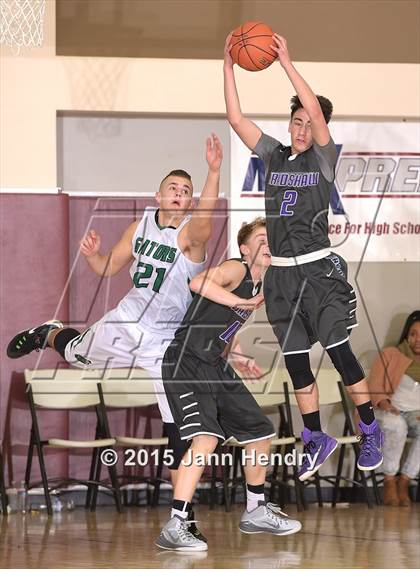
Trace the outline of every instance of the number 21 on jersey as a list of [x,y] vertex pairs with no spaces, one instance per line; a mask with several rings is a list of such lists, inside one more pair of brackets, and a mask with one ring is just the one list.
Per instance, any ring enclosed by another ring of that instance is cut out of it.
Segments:
[[[134,275],[133,278],[134,285],[138,288],[145,288],[149,286],[150,282],[149,279],[151,278],[153,273],[154,268],[157,274],[155,278],[152,286],[152,290],[158,294],[165,275],[166,268],[155,268],[150,264],[142,262],[139,262],[137,266],[138,270]],[[145,280],[149,281],[149,282],[144,282]]]
[[296,190],[286,190],[284,193],[283,200],[281,204],[280,211],[280,216],[293,216],[294,212],[290,209],[295,205],[297,201],[298,193]]

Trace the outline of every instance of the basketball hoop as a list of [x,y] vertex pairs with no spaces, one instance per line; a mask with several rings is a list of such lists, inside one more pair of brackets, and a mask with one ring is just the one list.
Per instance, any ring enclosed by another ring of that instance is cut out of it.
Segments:
[[38,47],[42,45],[43,37],[43,23],[45,8],[45,0],[0,0],[0,43],[8,45],[18,54],[22,47]]

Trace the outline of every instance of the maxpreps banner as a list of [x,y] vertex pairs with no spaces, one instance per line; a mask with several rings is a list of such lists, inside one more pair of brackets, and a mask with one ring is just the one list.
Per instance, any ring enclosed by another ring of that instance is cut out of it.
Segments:
[[[393,261],[420,261],[420,123],[408,122],[350,122],[342,121],[331,124],[331,133],[336,144],[338,153],[335,184],[330,201],[329,230],[332,248],[348,261]],[[236,236],[243,221],[248,221],[259,215],[264,215],[264,166],[262,161],[248,150],[235,133],[231,130],[231,254],[237,255]],[[289,145],[288,121],[263,121],[255,121],[262,130],[285,144]]]

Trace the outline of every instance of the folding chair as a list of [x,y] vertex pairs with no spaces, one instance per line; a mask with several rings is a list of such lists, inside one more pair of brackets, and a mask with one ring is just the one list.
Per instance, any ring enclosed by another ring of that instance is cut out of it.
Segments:
[[[97,386],[99,381],[86,379],[84,370],[25,370],[26,391],[30,408],[32,423],[25,476],[25,483],[29,488],[34,448],[36,448],[41,472],[42,483],[47,507],[48,514],[52,516],[52,506],[48,479],[45,465],[44,448],[73,449],[92,449],[92,457],[90,475],[88,480],[82,480],[71,478],[61,480],[55,489],[69,483],[77,483],[86,485],[88,490],[85,507],[95,509],[96,501],[91,501],[92,489],[101,486],[111,491],[114,497],[118,512],[122,511],[121,499],[115,466],[108,466],[111,482],[111,486],[99,481],[100,467],[99,450],[108,449],[115,445],[115,439],[109,436],[104,437],[104,433],[109,432],[105,408]],[[96,414],[96,431],[94,439],[80,441],[57,438],[43,440],[40,433],[37,414],[37,409],[72,410],[93,408]]]
[[[153,380],[144,376],[143,370],[132,369],[127,380],[127,370],[109,369],[106,374],[103,381],[99,386],[102,390],[106,408],[142,408],[158,403],[154,390]],[[160,437],[133,437],[120,434],[115,437],[117,447],[129,448],[146,447],[146,453],[149,458],[153,455],[149,454],[149,448],[157,447],[159,451],[155,458],[157,458],[156,471],[155,475],[147,477],[132,476],[128,478],[138,480],[145,480],[148,484],[152,484],[154,488],[152,499],[148,500],[154,508],[158,503],[161,483],[166,481],[162,479],[162,472],[165,461],[170,460],[169,456],[165,458],[165,453],[168,443],[168,438],[164,436]]]

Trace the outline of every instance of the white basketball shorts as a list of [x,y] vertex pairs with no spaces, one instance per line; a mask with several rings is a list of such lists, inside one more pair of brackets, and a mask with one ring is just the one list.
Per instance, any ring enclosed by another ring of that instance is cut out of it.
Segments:
[[101,319],[69,342],[65,349],[65,360],[74,367],[91,369],[128,368],[142,368],[146,370],[154,381],[154,387],[163,421],[170,423],[174,422],[163,387],[161,367],[164,354],[174,335],[175,330],[157,331],[142,329],[140,323],[126,322],[126,316],[116,308],[109,312]]

